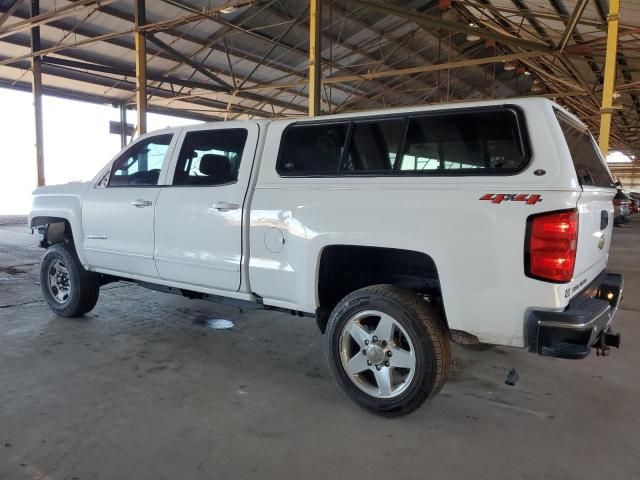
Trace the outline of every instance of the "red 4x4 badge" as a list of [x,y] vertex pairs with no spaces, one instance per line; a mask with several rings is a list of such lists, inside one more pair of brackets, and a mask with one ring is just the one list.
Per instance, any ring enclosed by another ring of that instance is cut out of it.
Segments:
[[505,201],[513,201],[524,202],[528,205],[534,205],[537,203],[542,201],[541,195],[537,194],[498,194],[489,193],[482,195],[479,200],[491,201],[491,203],[495,204],[499,204]]

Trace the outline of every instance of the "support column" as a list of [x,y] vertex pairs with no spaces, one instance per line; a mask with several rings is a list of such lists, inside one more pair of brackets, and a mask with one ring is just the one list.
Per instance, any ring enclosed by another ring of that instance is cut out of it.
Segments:
[[136,71],[136,97],[137,119],[137,129],[138,135],[143,135],[147,130],[147,75],[146,52],[146,33],[138,28],[146,24],[145,0],[135,0],[135,22],[136,26],[135,39]]
[[316,116],[320,115],[321,83],[321,0],[310,0],[309,37],[309,116]]
[[599,140],[600,148],[605,158],[609,150],[610,134],[613,109],[613,97],[617,65],[617,53],[618,31],[620,0],[609,0],[609,7],[607,41],[606,55],[604,73],[604,81],[602,97],[600,133]]
[[[45,186],[44,161],[43,128],[42,95],[42,81],[41,56],[32,56],[31,63],[33,77],[32,84],[33,101],[35,118],[35,139],[36,157],[37,179],[37,186]],[[33,53],[41,50],[40,31],[40,27],[35,27],[31,29],[31,47]],[[31,18],[40,14],[40,9],[39,0],[31,0]]]
[[123,103],[119,105],[120,111],[120,130],[121,148],[124,148],[127,144],[128,137],[127,132],[127,103]]

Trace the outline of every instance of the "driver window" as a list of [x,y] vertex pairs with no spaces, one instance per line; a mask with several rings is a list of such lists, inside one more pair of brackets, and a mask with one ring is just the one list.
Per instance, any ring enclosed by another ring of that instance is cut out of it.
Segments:
[[109,187],[118,186],[152,186],[157,185],[160,173],[170,144],[172,139],[173,134],[165,134],[147,138],[137,143],[130,148],[114,162],[111,175],[109,182]]

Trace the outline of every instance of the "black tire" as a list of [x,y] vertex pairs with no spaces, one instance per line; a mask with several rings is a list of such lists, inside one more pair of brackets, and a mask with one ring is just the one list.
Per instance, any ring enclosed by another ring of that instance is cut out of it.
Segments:
[[[64,317],[77,317],[89,312],[94,308],[98,300],[100,287],[97,275],[84,269],[77,256],[72,244],[58,243],[49,247],[43,257],[40,270],[40,282],[43,295],[51,310],[58,315]],[[62,302],[56,299],[49,286],[49,271],[56,260],[62,263],[67,270],[70,287],[68,297]]]
[[[440,391],[447,379],[451,362],[451,348],[448,335],[444,323],[436,311],[419,294],[391,285],[375,285],[352,292],[338,303],[329,318],[326,339],[326,351],[329,365],[335,380],[349,397],[364,409],[385,417],[396,417],[409,414],[414,411]],[[345,325],[353,316],[366,310],[375,310],[389,315],[404,329],[412,344],[415,352],[415,371],[409,383],[399,395],[389,398],[380,398],[366,393],[354,384],[342,365],[341,356],[341,337]]]

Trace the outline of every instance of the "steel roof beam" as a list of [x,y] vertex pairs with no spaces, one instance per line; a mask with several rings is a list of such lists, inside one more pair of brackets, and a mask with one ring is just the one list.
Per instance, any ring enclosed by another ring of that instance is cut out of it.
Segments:
[[[502,6],[492,5],[491,9],[497,12],[502,12],[527,18],[534,18],[552,20],[557,21],[559,16],[554,13],[549,13],[538,10],[531,10],[530,8],[524,11],[518,8],[514,8]],[[602,27],[602,23],[597,21],[593,21],[585,19],[580,19],[578,23],[594,27]],[[483,2],[471,1],[467,0],[467,3],[473,4],[474,7],[481,8],[485,6]],[[567,20],[570,16],[561,14],[560,17],[561,20]]]
[[[104,42],[133,51],[135,46],[129,41],[122,38],[128,34],[133,34],[135,28],[124,32],[118,32],[95,36],[91,32],[81,28],[76,29],[78,34],[90,38],[78,41],[70,45],[55,45],[49,48],[42,49],[39,53],[44,56],[53,53],[74,57],[72,53],[77,47],[87,45],[96,42]],[[15,64],[23,60],[30,59],[33,54],[27,54],[9,58],[0,58],[0,66]],[[262,102],[266,98],[251,94],[240,93],[236,96],[258,102]],[[158,26],[167,25],[175,25],[177,21],[168,21],[146,26],[144,30],[157,30]],[[277,106],[285,108],[289,108],[289,103],[273,99],[272,103]],[[52,21],[51,26],[63,30],[70,28]],[[293,105],[291,109],[297,111],[306,111],[306,106]],[[194,16],[183,17],[182,22],[189,23],[197,18]],[[25,46],[19,39],[11,39],[11,43],[18,45]],[[164,59],[175,60],[172,56],[163,53],[159,55]],[[212,91],[217,91],[217,87],[210,86],[208,89]],[[188,40],[192,42],[196,42],[193,38]]]
[[558,48],[559,53],[562,53],[573,33],[577,25],[577,24],[583,13],[589,0],[579,0],[572,14],[567,23],[566,28],[561,39],[559,43]]
[[[199,11],[193,16],[207,18],[216,23],[225,27],[229,27],[229,30],[235,30],[249,34],[266,42],[275,44],[295,53],[300,55],[306,59],[307,55],[305,51],[276,41],[269,36],[256,33],[207,14],[206,12]],[[130,21],[130,16],[111,7],[105,7],[101,12],[123,20]],[[276,67],[270,67],[286,73],[304,78],[306,75],[296,71],[292,68],[287,68],[280,65]],[[184,35],[183,38],[191,43],[202,44],[202,39],[197,38],[189,35]],[[169,27],[165,29],[165,33],[175,36],[182,36],[181,32]],[[249,56],[248,52],[236,53],[237,49],[231,53],[240,58],[242,55]],[[224,53],[224,49],[219,47],[215,47],[216,50]],[[291,92],[296,95],[305,96],[300,92]],[[175,6],[183,5],[177,2],[171,2]],[[249,61],[257,63],[258,59],[250,59]],[[349,71],[344,67],[340,67],[341,70]],[[187,8],[186,11],[192,11],[192,8]],[[348,93],[349,89],[343,89]],[[323,62],[327,62],[326,58]]]
[[4,28],[0,29],[0,39],[16,33],[47,24],[53,21],[80,13],[89,10],[95,9],[101,6],[107,5],[118,0],[84,0],[61,8],[31,17],[22,21],[16,22]]
[[[218,24],[229,27],[264,41],[281,47],[293,53],[300,55],[306,61],[308,61],[308,52],[296,46],[287,44],[282,41],[278,41],[268,35],[262,34],[236,25],[203,12],[199,12],[200,15]],[[322,58],[322,63],[332,65],[338,70],[351,73],[348,67],[334,63],[327,59]],[[176,0],[161,0],[163,1],[182,8],[188,11],[196,10]],[[347,45],[341,45],[345,48],[357,52],[355,47]],[[305,77],[301,73],[296,73],[297,76]],[[272,11],[269,12],[274,15],[281,16]],[[307,85],[308,81],[303,84]]]
[[[434,63],[433,59],[427,57],[420,52],[409,49],[405,46],[406,39],[401,41],[389,34],[396,29],[406,25],[411,22],[405,19],[398,25],[385,32],[380,31],[372,25],[361,20],[348,12],[338,5],[333,5],[332,8],[337,11],[340,15],[352,22],[357,23],[360,27],[365,28],[376,35],[385,39],[394,47],[392,53],[395,53],[401,49],[408,52],[408,55],[415,55],[420,63]],[[393,64],[389,64],[386,58],[382,58],[382,63],[373,71],[377,71],[383,66],[393,66]],[[471,90],[480,91],[479,87],[465,81],[465,85]],[[376,94],[373,98],[379,97],[381,93],[388,92],[388,84],[385,83],[380,93]],[[457,49],[447,45],[447,48],[460,55],[462,53]],[[433,32],[426,30],[422,31],[428,33],[434,38],[440,40]],[[362,102],[372,101],[372,97],[361,97]],[[340,43],[331,35],[329,35],[330,42]],[[417,76],[411,79],[416,82],[423,80]],[[343,103],[337,108],[342,108],[345,104]],[[357,84],[356,88],[360,88],[361,84]],[[437,91],[444,91],[444,88]],[[359,8],[361,11],[366,9]],[[347,99],[351,97],[351,93]]]
[[[42,62],[46,64],[72,68],[76,69],[104,73],[116,76],[129,77],[135,77],[135,70],[106,66],[103,65],[57,57],[44,57]],[[154,82],[164,83],[196,89],[210,90],[216,92],[228,92],[225,88],[213,86],[207,83],[199,82],[191,80],[185,80],[173,77],[166,77],[148,72],[147,75],[148,79]]]
[[492,31],[474,27],[462,23],[449,21],[444,19],[427,15],[408,9],[390,4],[380,2],[376,0],[341,0],[343,1],[386,14],[409,19],[415,23],[433,28],[443,28],[453,32],[458,32],[476,35],[482,38],[494,40],[505,45],[539,51],[546,53],[553,53],[553,48],[544,44],[502,34]]
[[205,67],[175,49],[152,34],[148,35],[148,40],[183,63],[187,64],[200,73],[215,82],[222,87],[226,89],[226,91],[230,93],[234,90],[232,86],[220,78]]
[[[85,102],[98,105],[112,105],[116,103],[113,98],[96,94],[84,93],[69,89],[43,85],[43,95],[70,100]],[[167,115],[171,115],[183,118],[212,122],[210,121],[222,120],[222,118],[198,113],[192,113],[186,114],[184,110],[180,110],[154,105],[149,105],[149,112]],[[30,82],[9,80],[0,78],[0,88],[4,88],[26,92],[31,92],[31,87]]]
[[14,0],[12,4],[10,6],[0,17],[0,26],[2,26],[14,13],[24,0]]
[[[91,83],[95,85],[103,86],[109,88],[114,88],[114,78],[95,74],[87,73],[61,66],[49,64],[45,62],[42,67],[44,75],[50,75],[69,80]],[[228,108],[228,102],[219,100],[210,99],[203,97],[194,96],[189,98],[182,98],[178,99],[203,107],[212,108],[223,110]],[[238,105],[231,105],[231,111],[239,113],[254,116],[265,117],[269,117],[269,113],[251,107]],[[149,87],[148,90],[152,95],[162,99],[171,100],[175,100],[175,93],[169,89],[156,87]],[[135,93],[136,86],[134,80],[120,79],[116,88],[125,92]],[[19,68],[27,70],[29,67],[29,62],[23,61],[19,64]],[[122,100],[116,100],[112,99],[105,103],[118,103]]]
[[[231,29],[231,27],[226,27],[221,27],[206,39],[206,43],[202,45],[189,55],[194,58],[206,49],[213,49],[214,45],[224,37]],[[249,8],[236,18],[238,26],[240,26],[253,17],[275,2],[277,0],[269,0],[265,3],[258,6],[261,8]],[[179,63],[164,73],[167,75],[172,73],[181,67],[184,63]],[[230,73],[233,74],[228,50],[225,41],[224,50],[225,54],[229,62]],[[193,78],[195,72],[190,75],[189,80]]]
[[[322,79],[322,84],[328,84],[343,83],[364,80],[373,80],[379,78],[390,77],[442,70],[475,66],[512,60],[531,58],[546,55],[547,53],[540,51],[530,51],[511,54],[472,59],[468,59],[452,62],[399,69],[387,70],[356,75],[340,76],[331,77]],[[306,85],[308,81],[276,85],[259,85],[243,88],[244,91],[251,90],[283,88],[287,88]]]

